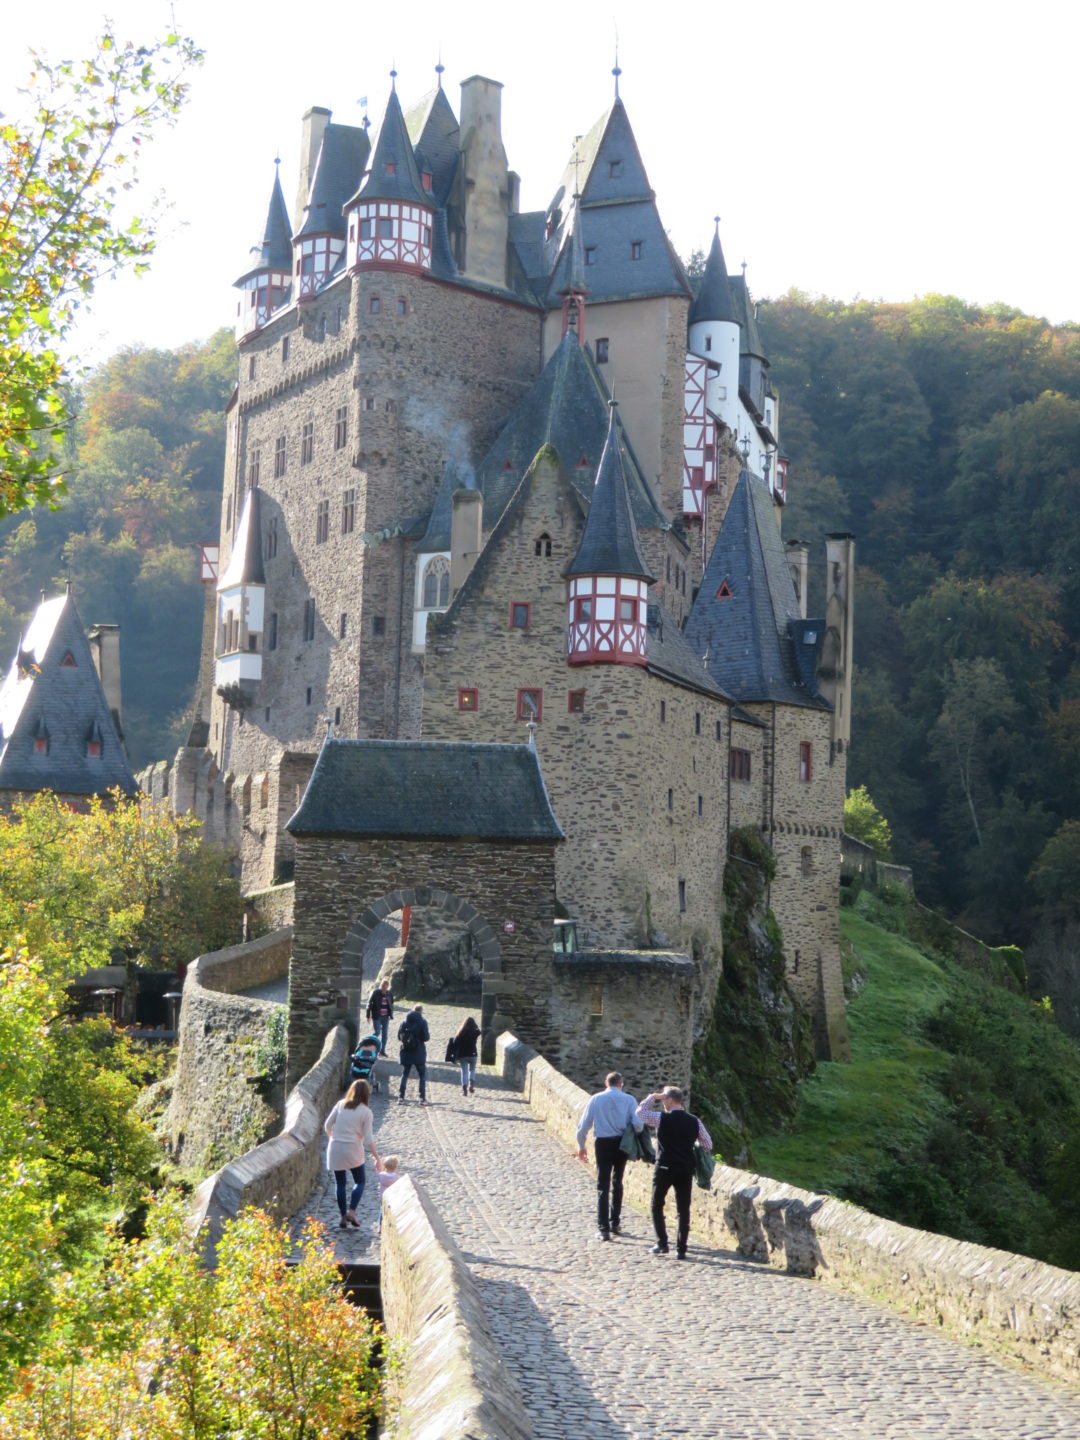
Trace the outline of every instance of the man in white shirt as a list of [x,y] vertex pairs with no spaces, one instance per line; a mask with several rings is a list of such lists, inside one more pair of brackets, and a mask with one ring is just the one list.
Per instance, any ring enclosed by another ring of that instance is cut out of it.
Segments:
[[583,1109],[577,1129],[578,1158],[585,1163],[587,1159],[585,1144],[589,1128],[594,1129],[594,1148],[597,1167],[598,1206],[597,1211],[598,1239],[609,1242],[613,1234],[619,1234],[623,1193],[623,1176],[628,1156],[619,1146],[627,1124],[633,1123],[636,1131],[642,1130],[642,1123],[636,1119],[637,1103],[633,1097],[623,1092],[623,1078],[619,1072],[611,1072],[606,1077],[604,1090],[593,1095]]

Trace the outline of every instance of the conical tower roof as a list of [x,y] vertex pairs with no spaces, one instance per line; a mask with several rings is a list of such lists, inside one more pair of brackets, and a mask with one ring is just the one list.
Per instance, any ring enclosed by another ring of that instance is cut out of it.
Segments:
[[731,287],[719,236],[719,220],[717,225],[703,275],[700,289],[690,309],[688,320],[690,325],[700,322],[716,321],[739,322],[733,307]]
[[265,577],[262,550],[262,537],[260,519],[260,489],[256,486],[248,490],[238,524],[228,565],[217,586],[219,592],[241,585],[254,584],[265,585]]
[[437,205],[442,206],[447,203],[459,163],[460,125],[441,85],[414,106],[405,117],[407,130],[412,140],[419,168],[427,168],[432,175],[432,194]]
[[575,196],[574,206],[566,228],[566,238],[552,274],[549,293],[560,296],[572,294],[587,295],[589,291],[585,276],[584,252],[579,201]]
[[610,404],[609,427],[599,466],[592,500],[577,554],[566,571],[566,575],[617,575],[654,581],[642,556],[630,504],[615,416],[617,406],[613,400]]
[[288,275],[292,270],[291,225],[280,182],[280,174],[276,173],[261,241],[251,249],[252,262],[236,283],[240,284],[250,276],[264,270],[284,271]]
[[424,190],[408,130],[396,91],[392,88],[367,179],[348,203],[358,200],[391,200],[435,209],[433,194]]
[[758,328],[753,305],[744,274],[733,278],[729,282],[734,314],[741,328],[740,350],[741,354],[763,360],[767,359]]
[[370,143],[364,130],[358,127],[328,124],[324,133],[301,226],[294,239],[323,234],[345,237],[346,229],[343,208],[362,177],[370,149]]

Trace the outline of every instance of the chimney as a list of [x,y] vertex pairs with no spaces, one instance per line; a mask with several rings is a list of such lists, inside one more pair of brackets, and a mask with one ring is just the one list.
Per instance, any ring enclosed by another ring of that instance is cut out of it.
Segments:
[[846,532],[826,536],[826,581],[825,634],[818,674],[820,691],[833,704],[832,747],[834,756],[847,750],[850,739],[850,726],[854,600],[854,569],[855,547],[854,537]]
[[483,502],[482,493],[476,489],[458,489],[452,494],[450,591],[452,601],[470,573],[482,547],[482,524]]
[[124,747],[124,737],[121,715],[120,628],[118,624],[96,624],[90,629],[88,637],[91,653],[120,743]]
[[293,213],[296,230],[301,228],[316,164],[324,135],[332,114],[330,109],[315,106],[308,110],[303,117],[300,165],[296,206]]
[[512,186],[501,136],[501,83],[474,75],[462,83],[460,127],[465,200],[465,245],[462,268],[464,275],[503,288],[507,283],[508,215],[511,209]]
[[807,596],[809,552],[806,544],[798,540],[787,541],[787,555],[789,569],[799,603],[800,614],[803,619],[807,618],[808,601]]

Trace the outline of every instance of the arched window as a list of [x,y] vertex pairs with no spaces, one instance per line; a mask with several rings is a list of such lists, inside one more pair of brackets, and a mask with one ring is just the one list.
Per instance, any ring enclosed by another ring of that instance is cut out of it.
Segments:
[[450,565],[445,556],[437,556],[430,560],[425,568],[423,582],[423,610],[445,608],[449,605]]
[[550,558],[552,554],[552,541],[551,536],[545,532],[538,537],[534,543],[535,555],[544,558]]

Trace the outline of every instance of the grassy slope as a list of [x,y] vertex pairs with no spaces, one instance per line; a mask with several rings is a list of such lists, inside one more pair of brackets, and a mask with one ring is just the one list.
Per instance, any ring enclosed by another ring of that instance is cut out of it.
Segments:
[[929,1118],[942,1112],[943,1100],[933,1081],[946,1063],[943,1053],[927,1044],[918,1034],[921,1023],[940,1009],[948,993],[948,978],[942,968],[896,935],[884,931],[848,910],[841,911],[842,936],[858,955],[857,971],[864,979],[848,1010],[853,1056],[851,1064],[822,1063],[802,1084],[796,1124],[787,1132],[753,1140],[754,1167],[762,1172],[806,1188],[842,1191],[851,1171],[872,1161],[886,1137],[908,1143],[925,1130]]

